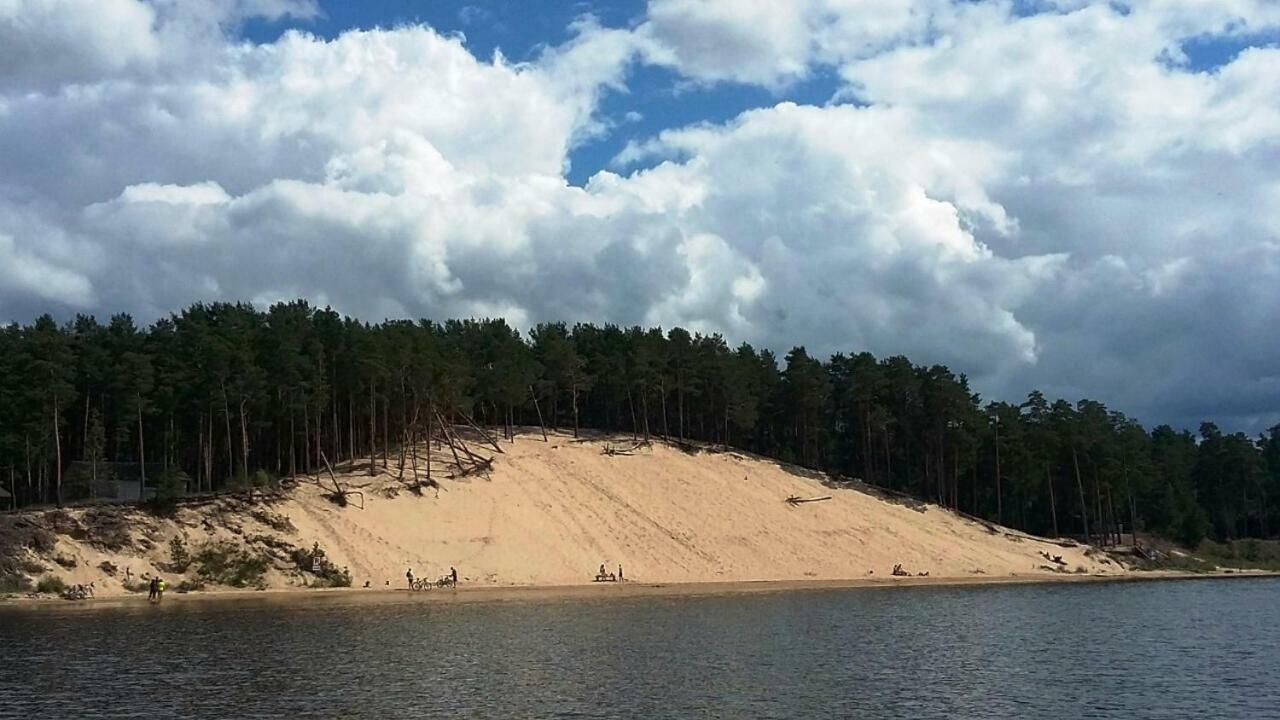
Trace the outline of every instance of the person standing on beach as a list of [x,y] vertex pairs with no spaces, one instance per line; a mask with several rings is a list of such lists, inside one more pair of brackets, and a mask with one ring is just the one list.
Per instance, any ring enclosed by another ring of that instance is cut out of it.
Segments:
[[149,593],[148,598],[149,602],[157,602],[158,586],[158,578],[152,577],[149,583]]
[[458,579],[458,575],[456,570],[457,569],[451,566],[451,574],[452,584],[456,587]]
[[413,590],[414,576],[411,568],[406,571],[406,577],[409,590]]
[[163,597],[163,593],[166,588],[166,584],[163,578],[156,578],[156,602],[160,603]]
[[621,564],[619,564],[617,578],[618,582],[624,582],[623,569]]

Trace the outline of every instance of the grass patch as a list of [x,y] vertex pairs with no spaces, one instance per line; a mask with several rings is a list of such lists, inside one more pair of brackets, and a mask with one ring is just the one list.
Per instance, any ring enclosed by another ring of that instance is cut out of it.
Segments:
[[41,578],[36,585],[36,592],[44,594],[53,594],[60,595],[65,591],[67,586],[61,577],[49,575]]
[[1158,558],[1152,560],[1140,558],[1133,564],[1134,569],[1146,571],[1168,571],[1198,573],[1208,573],[1214,571],[1214,565],[1194,556],[1190,555],[1172,552],[1161,552]]
[[1196,550],[1196,555],[1208,562],[1226,568],[1280,571],[1280,541],[1272,540],[1245,539],[1220,543],[1209,540],[1202,541]]

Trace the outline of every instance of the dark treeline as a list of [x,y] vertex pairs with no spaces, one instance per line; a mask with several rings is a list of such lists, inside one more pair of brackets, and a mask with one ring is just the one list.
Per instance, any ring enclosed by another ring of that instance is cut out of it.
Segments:
[[1023,404],[983,403],[964,377],[943,366],[918,367],[905,358],[838,354],[823,362],[797,346],[782,359],[746,344],[731,349],[720,336],[613,326],[542,324],[524,336],[501,320],[365,324],[298,301],[259,311],[246,304],[197,305],[142,330],[125,314],[104,324],[84,315],[61,327],[50,316],[0,331],[0,483],[11,489],[16,505],[70,502],[89,493],[83,472],[68,474],[69,465],[91,468],[89,481],[123,463],[132,463],[149,487],[178,484],[183,493],[237,488],[322,467],[322,459],[387,461],[424,418],[471,418],[509,435],[517,425],[585,428],[729,445],[877,485],[1040,534],[1088,536],[1094,542],[1115,542],[1122,527],[1137,527],[1193,544],[1203,538],[1272,537],[1280,528],[1280,426],[1260,438],[1225,433],[1205,422],[1197,435],[1160,425],[1151,431],[1099,402],[1051,400],[1034,391]]

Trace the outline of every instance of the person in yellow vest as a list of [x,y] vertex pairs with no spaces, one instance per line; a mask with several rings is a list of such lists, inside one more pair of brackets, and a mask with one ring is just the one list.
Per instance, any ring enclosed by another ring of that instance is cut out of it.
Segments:
[[157,591],[156,598],[156,602],[158,603],[162,600],[164,592],[166,588],[166,581],[162,578],[158,578],[156,586]]

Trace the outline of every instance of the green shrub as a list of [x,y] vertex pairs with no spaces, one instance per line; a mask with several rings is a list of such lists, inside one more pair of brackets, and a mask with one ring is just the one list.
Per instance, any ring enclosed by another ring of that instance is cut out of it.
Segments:
[[204,589],[205,583],[200,580],[184,579],[175,588],[176,592],[185,593]]
[[1196,549],[1196,555],[1219,566],[1267,570],[1280,570],[1280,541],[1249,539],[1220,543],[1205,539]]
[[167,473],[162,473],[156,477],[155,494],[147,500],[145,505],[152,514],[159,516],[167,516],[176,511],[180,501],[187,493],[187,489],[190,479],[186,474],[179,470],[170,469]]
[[348,569],[340,568],[327,559],[323,551],[317,544],[311,549],[295,548],[291,553],[291,558],[300,571],[311,574],[315,577],[314,587],[351,587],[351,579]]
[[267,568],[267,560],[262,556],[253,554],[228,542],[211,541],[202,546],[192,559],[199,581],[238,587],[260,587],[264,585],[263,577]]
[[275,487],[275,482],[266,470],[259,469],[254,474],[252,480],[252,486],[259,489]]
[[0,573],[0,595],[7,594],[13,594],[26,592],[31,589],[31,584],[29,579],[23,575],[15,574]]
[[58,576],[47,575],[42,577],[38,582],[36,586],[36,592],[44,594],[62,594],[66,589],[66,583]]
[[157,500],[164,502],[173,502],[185,495],[187,486],[187,477],[181,472],[171,471],[165,474],[161,474],[157,481],[156,494]]
[[181,536],[175,536],[169,541],[171,561],[168,568],[171,572],[184,573],[189,569],[192,559],[184,540]]

